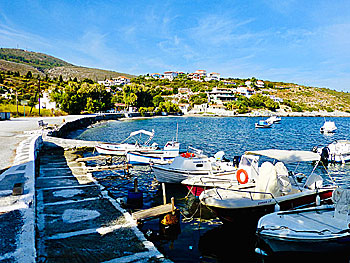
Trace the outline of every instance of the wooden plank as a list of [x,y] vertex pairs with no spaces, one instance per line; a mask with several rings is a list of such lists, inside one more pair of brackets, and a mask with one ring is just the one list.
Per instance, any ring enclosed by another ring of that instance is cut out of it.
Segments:
[[168,204],[162,205],[154,207],[149,209],[143,210],[138,211],[133,213],[132,216],[135,220],[139,220],[157,216],[165,214],[172,212],[172,204],[170,203]]
[[89,161],[98,160],[102,160],[107,159],[112,157],[108,155],[104,156],[97,155],[99,156],[94,156],[82,158],[79,158],[74,161],[78,162],[82,162]]
[[120,164],[122,165],[117,165],[103,166],[89,167],[85,167],[85,169],[89,172],[103,171],[108,170],[115,170],[119,169],[122,170],[122,169],[126,170],[130,168],[131,166],[127,164]]

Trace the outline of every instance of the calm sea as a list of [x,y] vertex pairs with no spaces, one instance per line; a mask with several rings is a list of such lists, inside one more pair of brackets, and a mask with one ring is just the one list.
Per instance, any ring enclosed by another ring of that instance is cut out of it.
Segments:
[[[177,136],[183,150],[190,146],[203,150],[205,154],[211,156],[220,151],[224,151],[226,158],[231,159],[237,155],[242,155],[245,151],[254,150],[271,149],[310,150],[315,146],[320,145],[324,146],[335,140],[350,139],[350,118],[326,118],[329,120],[334,121],[338,129],[334,135],[324,135],[319,132],[319,128],[323,125],[324,118],[318,117],[283,117],[281,124],[275,124],[269,129],[256,129],[253,124],[262,118],[228,117],[162,117],[160,118],[130,120],[109,122],[103,125],[77,132],[72,137],[85,140],[93,140],[109,142],[121,142],[132,132],[140,129],[155,130],[155,136],[153,140],[161,146]],[[181,224],[180,229],[160,229],[157,219],[145,222],[141,229],[150,240],[154,242],[158,249],[174,262],[259,262],[273,260],[268,258],[264,259],[254,253],[256,242],[254,234],[246,231],[239,226],[229,228],[222,225],[220,221],[204,207],[200,206],[198,200],[191,196],[187,196],[188,192],[183,186],[166,185],[167,198],[174,196],[176,205],[181,211]],[[123,172],[117,171],[111,171],[94,173],[95,177],[117,198],[123,198],[127,196],[128,189],[132,189],[134,178],[138,178],[140,190],[144,191],[144,207],[148,208],[162,203],[161,187],[154,178],[151,169],[146,166],[132,168],[130,176],[125,176]],[[339,185],[349,185],[350,164],[344,165],[330,165],[328,172]],[[300,167],[306,175],[314,167],[310,164],[305,164]],[[316,171],[328,180],[327,170],[319,166]],[[279,258],[279,260],[291,260],[289,255],[287,259]],[[176,133],[178,125],[178,136]],[[289,168],[293,170],[292,164]]]

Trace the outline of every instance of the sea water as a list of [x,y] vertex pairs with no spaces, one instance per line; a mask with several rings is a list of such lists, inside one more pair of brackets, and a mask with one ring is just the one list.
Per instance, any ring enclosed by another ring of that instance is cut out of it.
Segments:
[[[350,139],[350,118],[326,118],[330,121],[334,121],[338,129],[335,134],[325,135],[320,133],[319,128],[324,124],[324,118],[318,117],[283,117],[280,124],[274,124],[270,129],[255,128],[254,124],[263,118],[252,117],[160,117],[145,119],[132,119],[121,121],[114,121],[76,133],[72,136],[78,139],[109,142],[120,142],[129,136],[131,132],[142,129],[150,131],[155,129],[155,135],[152,141],[162,146],[168,141],[177,139],[181,144],[181,149],[185,151],[189,146],[203,150],[206,155],[212,156],[219,151],[224,151],[226,158],[232,160],[233,156],[242,155],[245,151],[269,149],[310,150],[315,146],[325,146],[335,140]],[[209,210],[201,206],[199,200],[190,195],[185,187],[180,185],[165,185],[168,201],[174,195],[176,206],[181,210],[181,224],[180,229],[170,230],[160,228],[158,220],[153,220],[145,222],[141,229],[165,256],[176,262],[260,262],[265,259],[255,253],[254,249],[258,246],[254,233],[239,226],[224,226]],[[127,176],[121,171],[106,171],[94,173],[94,177],[109,190],[115,198],[124,198],[132,187],[134,179],[138,179],[139,188],[144,194],[144,209],[162,204],[162,191],[161,186],[155,179],[149,166],[135,166]],[[328,166],[328,171],[320,165],[315,171],[324,178],[325,183],[334,181],[339,185],[348,186],[350,178],[350,164],[343,165],[337,164]],[[310,174],[313,168],[313,164],[303,164],[297,168],[306,174]],[[287,169],[294,169],[296,164],[289,164]],[[290,261],[290,256],[284,259]]]

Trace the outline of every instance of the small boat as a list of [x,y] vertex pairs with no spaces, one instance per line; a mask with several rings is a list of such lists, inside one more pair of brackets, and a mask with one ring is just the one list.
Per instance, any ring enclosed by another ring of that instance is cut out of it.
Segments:
[[258,128],[269,128],[271,127],[273,123],[270,123],[265,120],[259,120],[258,123],[255,123],[255,127]]
[[162,150],[153,150],[149,151],[149,150],[145,151],[141,150],[137,151],[128,152],[126,156],[127,160],[128,163],[133,164],[165,164],[171,162],[175,157],[179,155],[179,153],[180,143],[173,141],[168,141]]
[[334,122],[332,121],[325,121],[323,125],[320,129],[320,132],[323,133],[334,133],[337,129],[337,127],[336,127]]
[[[235,173],[224,174],[206,175],[191,175],[180,183],[186,186],[193,195],[198,197],[204,190],[218,187],[228,189],[246,189],[251,188],[255,186],[255,180],[257,175],[258,161],[259,157],[252,155],[244,155],[240,156],[235,156],[233,160],[233,165],[238,168]],[[242,171],[246,171],[246,175],[243,174],[245,177],[242,181],[241,174]],[[246,183],[242,184],[239,182],[243,182],[248,180]]]
[[[213,210],[224,223],[246,222],[249,220],[255,225],[260,217],[277,209],[286,210],[315,202],[317,195],[322,200],[330,198],[334,187],[332,186],[323,186],[323,178],[317,174],[313,173],[320,159],[320,155],[310,151],[295,151],[271,149],[266,150],[246,152],[245,154],[251,154],[265,157],[279,161],[274,164],[268,161],[263,162],[259,169],[254,189],[242,190],[219,188],[215,188],[203,191],[199,198],[202,204],[206,205],[209,209]],[[306,162],[309,161],[316,161],[316,164],[310,176],[304,176],[299,178],[297,174],[287,169],[284,163],[293,163]]]
[[156,165],[151,166],[153,171],[156,178],[159,182],[170,183],[180,183],[187,178],[192,175],[197,175],[195,176],[204,175],[234,175],[237,168],[230,162],[224,159],[223,154],[225,152],[221,151],[215,154],[214,157],[209,157],[203,154],[204,151],[189,147],[189,151],[178,156],[174,158],[174,159],[170,164]]
[[[140,150],[145,151],[153,151],[159,149],[158,144],[154,143],[151,145],[149,145],[150,141],[153,139],[154,135],[154,130],[152,130],[152,132],[144,130],[137,130],[139,131],[131,132],[130,134],[125,140],[120,143],[106,143],[98,144],[95,148],[97,152],[101,154],[114,155],[126,155],[127,152],[132,151],[136,151]],[[149,138],[144,142],[142,142],[135,136],[140,135],[140,136],[143,134],[149,136]],[[132,138],[136,140],[135,141],[134,143],[123,143]]]
[[321,161],[325,164],[332,163],[345,163],[350,161],[350,141],[348,140],[336,140],[324,147],[319,147],[317,146],[313,147],[313,151],[319,153],[321,157]]
[[280,123],[281,121],[281,117],[274,115],[272,116],[267,119],[266,118],[266,122],[273,124],[276,123]]
[[290,252],[320,253],[341,252],[348,252],[350,248],[350,233],[349,229],[350,215],[349,207],[350,203],[350,190],[338,188],[333,193],[332,198],[335,205],[325,205],[301,209],[297,209],[288,211],[281,211],[266,215],[259,220],[257,227],[257,232],[258,239],[263,241],[273,253]]

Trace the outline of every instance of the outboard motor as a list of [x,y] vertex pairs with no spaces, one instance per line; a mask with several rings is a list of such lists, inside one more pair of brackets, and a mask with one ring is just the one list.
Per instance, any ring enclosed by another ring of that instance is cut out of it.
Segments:
[[238,167],[241,159],[241,156],[234,156],[233,159],[233,166]]
[[318,152],[318,148],[319,147],[315,146],[312,148],[312,152],[317,153]]
[[322,147],[321,156],[321,161],[322,161],[324,165],[328,165],[329,159],[329,149],[328,147],[324,147],[323,149]]

